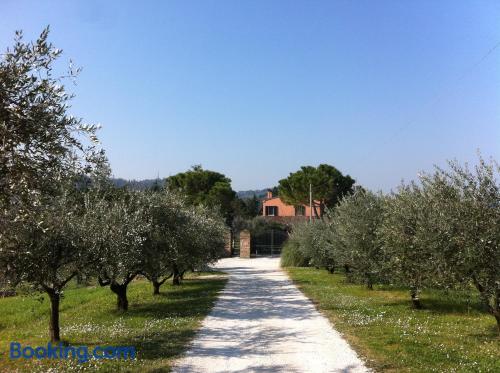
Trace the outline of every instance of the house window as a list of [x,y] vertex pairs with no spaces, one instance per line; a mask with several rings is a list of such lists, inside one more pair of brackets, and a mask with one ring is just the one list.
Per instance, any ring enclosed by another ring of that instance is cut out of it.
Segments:
[[295,206],[295,215],[298,216],[305,216],[305,206],[301,205],[297,205],[299,206]]
[[266,206],[265,209],[266,216],[278,216],[278,207],[276,206]]

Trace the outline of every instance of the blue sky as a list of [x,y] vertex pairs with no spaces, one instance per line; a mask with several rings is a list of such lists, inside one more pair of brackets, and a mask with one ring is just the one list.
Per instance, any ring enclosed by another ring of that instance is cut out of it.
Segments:
[[70,88],[77,94],[71,111],[89,121],[103,124],[100,137],[116,177],[151,178],[171,175],[196,164],[225,173],[232,179],[235,190],[269,187],[303,165],[332,164],[370,189],[387,191],[398,185],[401,179],[410,180],[421,170],[431,170],[434,164],[444,166],[446,159],[475,162],[477,150],[500,161],[500,46],[491,51],[500,41],[500,1],[188,1],[35,1],[3,0],[0,18],[0,48],[12,45],[14,30],[23,28],[27,39],[35,38],[46,24],[51,24],[51,41],[64,51],[63,58],[83,67],[77,86]]

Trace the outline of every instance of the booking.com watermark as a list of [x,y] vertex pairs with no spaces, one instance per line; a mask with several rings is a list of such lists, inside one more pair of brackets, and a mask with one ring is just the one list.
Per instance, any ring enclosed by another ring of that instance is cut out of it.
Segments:
[[136,358],[136,351],[134,346],[102,346],[98,345],[93,348],[84,345],[80,346],[63,345],[62,343],[54,345],[50,342],[45,346],[23,346],[17,342],[11,342],[9,354],[10,359],[67,359],[71,358],[76,359],[81,363],[85,363],[91,359],[122,359],[127,360]]

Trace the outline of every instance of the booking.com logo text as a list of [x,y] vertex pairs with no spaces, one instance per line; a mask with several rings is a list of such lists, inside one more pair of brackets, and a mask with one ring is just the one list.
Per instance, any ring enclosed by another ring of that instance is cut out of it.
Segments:
[[79,363],[84,363],[92,359],[135,359],[136,355],[135,347],[131,346],[97,346],[89,351],[89,347],[84,345],[80,346],[76,346],[64,345],[61,343],[54,345],[50,342],[45,346],[39,346],[35,347],[27,346],[23,347],[19,342],[11,342],[9,355],[10,359],[17,359],[21,358],[26,359],[65,359],[72,358],[77,359]]

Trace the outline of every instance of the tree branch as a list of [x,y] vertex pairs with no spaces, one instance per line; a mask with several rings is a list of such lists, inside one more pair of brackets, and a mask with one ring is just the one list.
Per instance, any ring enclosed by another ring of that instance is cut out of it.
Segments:
[[107,286],[111,284],[111,280],[110,279],[106,280],[104,280],[100,277],[102,276],[98,276],[98,282],[101,287]]

